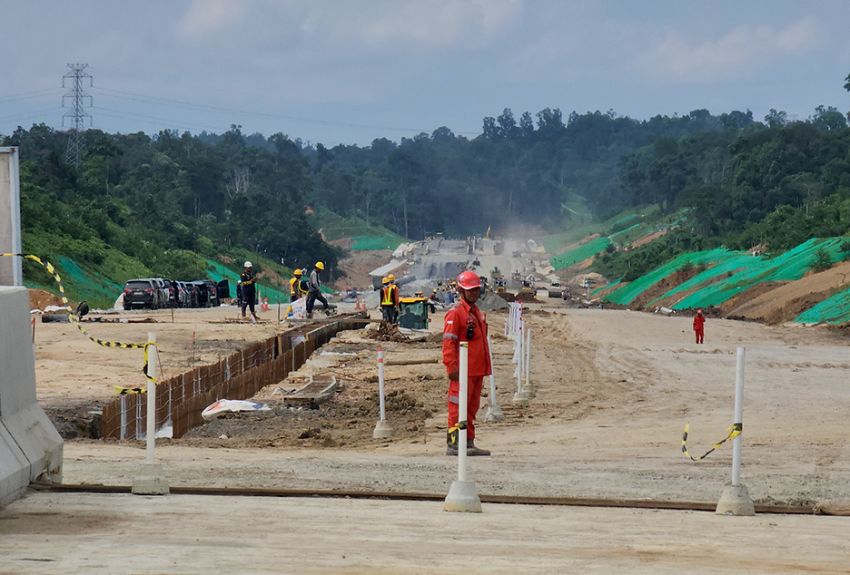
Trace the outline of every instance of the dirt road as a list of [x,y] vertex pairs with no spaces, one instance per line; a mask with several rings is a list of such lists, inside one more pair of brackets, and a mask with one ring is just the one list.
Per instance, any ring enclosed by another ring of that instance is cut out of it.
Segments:
[[[736,346],[747,347],[742,478],[756,501],[846,507],[850,501],[850,448],[846,439],[848,430],[850,349],[845,336],[828,330],[709,319],[704,346],[693,343],[689,319],[615,310],[580,310],[532,305],[526,314],[534,339],[532,377],[539,393],[526,410],[512,407],[511,341],[495,335],[494,350],[499,399],[507,416],[505,423],[480,422],[478,443],[494,451],[492,458],[470,458],[470,473],[481,493],[716,501],[730,473],[731,450],[725,446],[699,464],[685,460],[680,451],[682,426],[691,423],[690,452],[699,453],[724,436],[731,419]],[[151,549],[159,558],[177,557],[177,564],[145,563],[150,572],[184,573],[214,560],[236,569],[224,532],[233,525],[251,523],[256,535],[243,537],[251,546],[276,546],[278,564],[256,552],[254,572],[272,572],[279,563],[296,572],[426,572],[445,571],[444,557],[462,557],[457,565],[470,572],[581,571],[604,573],[846,572],[848,519],[821,517],[730,518],[698,513],[491,506],[478,518],[448,516],[429,503],[216,499],[169,497],[170,504],[118,496],[78,496],[37,494],[0,512],[3,552],[18,548],[15,573],[55,572],[20,558],[49,556],[45,538],[87,545],[104,536],[105,557],[118,556],[101,528],[84,529],[79,536],[50,537],[53,522],[41,515],[49,509],[72,522],[108,507],[117,532],[138,534],[139,517],[163,518]],[[379,343],[348,331],[305,365],[296,377],[331,370],[346,382],[341,394],[316,412],[279,410],[268,416],[236,416],[198,429],[189,439],[160,442],[157,452],[172,485],[249,486],[446,492],[455,474],[454,460],[445,456],[445,380],[437,343],[386,343],[388,389],[407,399],[391,405],[387,416],[398,432],[391,441],[371,440],[375,418],[374,352]],[[65,481],[129,485],[145,455],[140,445],[79,440],[66,443]],[[463,524],[481,536],[465,543],[447,542],[448,532]],[[324,549],[333,548],[312,563],[289,549]],[[60,559],[73,565],[89,556],[80,550]],[[499,335],[504,315],[490,314],[493,333]],[[52,382],[39,374],[39,394],[48,393]],[[394,358],[421,361],[414,365],[392,365]],[[189,551],[182,552],[188,537],[198,539]],[[275,402],[268,387],[258,397]]]
[[0,575],[67,574],[198,574],[202,573],[297,574],[494,573],[681,574],[751,574],[847,573],[850,548],[846,535],[849,518],[795,516],[723,517],[711,513],[498,505],[486,505],[482,514],[444,513],[439,503],[312,499],[238,498],[173,495],[161,498],[115,495],[37,494],[0,511]]

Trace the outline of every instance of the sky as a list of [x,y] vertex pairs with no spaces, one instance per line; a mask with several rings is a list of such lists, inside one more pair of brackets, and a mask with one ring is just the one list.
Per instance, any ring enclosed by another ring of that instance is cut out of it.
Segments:
[[237,123],[244,133],[283,133],[308,143],[368,145],[375,138],[401,139],[444,126],[471,139],[481,132],[482,119],[511,108],[515,116],[549,107],[569,112],[608,111],[638,119],[707,109],[714,114],[749,109],[760,120],[772,108],[785,111],[791,119],[807,119],[819,104],[850,111],[850,95],[843,87],[850,65],[850,0],[641,0],[135,0],[0,0],[0,43],[6,50],[0,66],[0,135],[41,122],[61,130],[71,102],[61,84],[70,63],[86,63],[91,77],[91,126],[110,132],[206,131],[220,133]]

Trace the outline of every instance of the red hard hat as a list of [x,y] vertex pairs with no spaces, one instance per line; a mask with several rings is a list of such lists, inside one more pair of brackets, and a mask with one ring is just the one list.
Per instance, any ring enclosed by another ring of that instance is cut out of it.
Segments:
[[457,278],[458,287],[468,290],[479,288],[481,287],[481,281],[479,275],[472,271],[463,271]]

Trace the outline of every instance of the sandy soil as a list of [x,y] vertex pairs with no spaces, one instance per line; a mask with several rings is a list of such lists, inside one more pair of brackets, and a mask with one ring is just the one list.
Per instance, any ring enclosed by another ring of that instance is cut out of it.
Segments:
[[[338,290],[347,290],[353,287],[359,290],[372,290],[372,284],[369,272],[387,263],[391,258],[392,250],[375,250],[373,251],[362,251],[354,252],[339,262],[339,269],[345,272],[345,276],[334,282],[333,287]],[[330,243],[350,249],[351,240],[343,240]]]
[[[824,329],[781,327],[708,319],[705,346],[692,344],[689,318],[663,317],[631,311],[536,309],[526,314],[535,341],[533,375],[539,394],[527,410],[512,407],[513,384],[510,342],[498,336],[493,340],[499,399],[507,421],[493,424],[479,421],[479,443],[494,450],[494,457],[474,459],[473,472],[486,493],[715,500],[728,476],[731,450],[724,448],[700,463],[691,463],[680,454],[681,431],[686,421],[691,424],[690,450],[696,454],[724,436],[731,419],[736,345],[748,346],[744,476],[756,501],[829,504],[850,501],[850,449],[845,442],[850,391],[846,384],[850,358],[846,338]],[[375,418],[373,353],[377,342],[351,356],[316,356],[294,378],[310,373],[332,371],[347,382],[343,392],[315,413],[281,411],[269,416],[241,415],[200,428],[185,440],[164,441],[160,453],[175,484],[352,487],[410,490],[441,490],[454,462],[443,456],[445,433],[444,381],[442,367],[436,363],[438,344],[388,347],[387,387],[400,401],[389,403],[388,419],[398,432],[392,441],[371,440]],[[141,454],[135,446],[83,441],[66,444],[66,481],[127,483]],[[435,361],[411,366],[392,366],[394,358]],[[499,334],[503,315],[490,314],[494,334]],[[259,396],[271,399],[267,388]]]
[[632,242],[630,248],[634,249],[650,243],[666,235],[669,232],[666,230],[659,230],[641,237]]

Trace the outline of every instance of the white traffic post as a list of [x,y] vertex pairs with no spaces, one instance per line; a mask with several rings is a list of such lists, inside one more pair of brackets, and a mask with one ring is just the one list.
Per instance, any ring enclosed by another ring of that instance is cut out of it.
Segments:
[[147,415],[146,448],[146,461],[134,479],[131,492],[140,495],[164,495],[169,493],[169,487],[160,464],[155,463],[156,409],[156,386],[154,381],[157,376],[158,356],[156,345],[156,334],[151,332],[148,336],[147,353],[147,374],[149,378],[147,382]]
[[496,389],[493,366],[492,342],[489,333],[487,339],[491,369],[491,373],[489,377],[489,382],[490,386],[488,407],[487,408],[484,419],[489,422],[496,422],[504,420],[504,415],[498,401],[496,394]]
[[384,351],[380,347],[377,351],[379,394],[379,401],[380,413],[378,421],[373,432],[373,438],[380,439],[392,437],[393,433],[392,428],[386,420],[385,405],[385,396]]
[[147,373],[148,377],[147,384],[146,442],[146,463],[150,465],[155,463],[156,410],[156,391],[155,382],[157,375],[157,366],[156,335],[152,332],[148,334],[148,356]]
[[518,321],[516,341],[517,350],[516,353],[517,358],[516,375],[516,385],[517,389],[512,399],[512,404],[519,407],[527,407],[529,403],[529,396],[527,392],[523,387],[522,382],[525,361],[524,322]]
[[459,347],[460,354],[459,371],[458,450],[458,478],[452,484],[443,506],[444,511],[471,512],[482,512],[481,504],[475,483],[468,480],[466,467],[467,459],[466,447],[467,443],[468,401],[468,342],[460,342]]
[[[740,482],[741,454],[742,435],[740,434],[732,440],[733,456],[731,483],[724,488],[716,510],[716,514],[743,516],[750,516],[755,515],[754,504],[745,485]],[[744,370],[746,351],[744,347],[737,347],[734,416],[733,424],[738,430],[742,430]]]
[[530,399],[536,396],[536,391],[530,381],[531,351],[531,334],[532,330],[529,326],[526,330],[525,351],[525,357],[524,374],[525,382],[523,388]]

